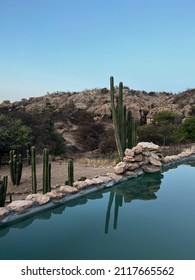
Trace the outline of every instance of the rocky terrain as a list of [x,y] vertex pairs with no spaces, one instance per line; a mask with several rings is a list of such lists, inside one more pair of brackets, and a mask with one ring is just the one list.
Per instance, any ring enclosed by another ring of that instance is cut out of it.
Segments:
[[[28,99],[23,98],[22,100],[11,103],[9,100],[5,100],[0,103],[0,108],[6,108],[10,110],[15,110],[22,109],[26,111],[41,110],[46,107],[58,112],[64,109],[67,105],[72,106],[76,106],[77,108],[84,109],[88,112],[92,112],[95,118],[101,119],[111,116],[110,99],[109,90],[105,88],[103,89],[95,89],[78,92],[63,92],[47,93],[46,95],[39,97],[32,97]],[[127,87],[124,87],[124,103],[127,107],[127,109],[131,110],[134,117],[139,120],[142,114],[144,113],[147,119],[151,117],[152,118],[155,113],[159,111],[166,110],[177,112],[184,117],[191,115],[195,101],[195,89],[190,89],[184,92],[176,94],[165,92],[149,92],[132,90]],[[118,88],[116,88],[116,96],[117,98]]]
[[[78,92],[61,92],[47,93],[46,95],[38,97],[32,97],[28,99],[23,98],[21,101],[11,103],[10,101],[6,100],[0,103],[0,113],[7,111],[21,111],[25,112],[49,110],[56,113],[63,112],[70,108],[75,109],[82,109],[92,114],[95,122],[103,124],[107,128],[112,127],[111,116],[110,95],[107,87],[102,89],[95,89]],[[152,122],[154,114],[159,111],[166,110],[176,112],[180,115],[181,119],[185,119],[185,118],[195,114],[195,89],[190,89],[184,92],[176,94],[164,92],[149,92],[134,90],[124,86],[124,103],[129,111],[130,109],[133,115],[139,122],[143,124]],[[67,142],[72,144],[74,147],[75,141],[75,134],[79,126],[78,120],[72,121],[70,117],[65,121],[55,121],[55,128],[62,133]],[[118,95],[118,89],[116,86],[116,100]]]

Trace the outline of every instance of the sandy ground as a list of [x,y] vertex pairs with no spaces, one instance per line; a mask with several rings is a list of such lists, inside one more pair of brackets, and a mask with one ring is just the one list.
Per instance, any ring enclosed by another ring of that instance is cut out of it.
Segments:
[[[8,182],[7,197],[6,201],[9,202],[11,195],[12,197],[12,201],[20,199],[25,199],[27,195],[32,193],[31,176],[31,166],[24,164],[23,168],[21,181],[19,186],[13,186],[10,179],[9,170],[7,166],[1,167],[0,171],[0,175],[3,176],[8,175]],[[75,162],[74,165],[74,181],[78,180],[80,177],[84,176],[88,178],[93,177],[97,175],[104,175],[109,172],[113,172],[113,166],[96,166],[89,164],[83,164]],[[67,161],[61,161],[59,162],[51,162],[51,181],[52,189],[54,189],[58,186],[64,184],[68,177],[67,173],[68,169]],[[42,193],[42,170],[43,168],[42,163],[37,163],[37,188],[38,192]]]

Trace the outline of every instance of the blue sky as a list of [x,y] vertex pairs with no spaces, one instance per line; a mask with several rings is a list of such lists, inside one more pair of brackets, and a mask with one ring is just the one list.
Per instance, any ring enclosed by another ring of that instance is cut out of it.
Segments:
[[109,78],[112,74],[115,78],[116,85],[121,81],[130,88],[149,91],[161,91],[178,92],[195,87],[195,0],[0,0],[0,101],[8,99],[12,101],[46,94],[46,92],[61,91],[78,91],[86,89],[109,87]]

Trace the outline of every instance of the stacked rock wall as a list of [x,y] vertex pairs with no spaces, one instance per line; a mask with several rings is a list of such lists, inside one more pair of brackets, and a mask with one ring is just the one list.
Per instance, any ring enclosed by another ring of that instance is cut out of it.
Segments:
[[114,168],[116,174],[127,174],[128,176],[128,172],[136,171],[137,172],[141,170],[142,172],[151,173],[157,172],[161,170],[162,165],[164,161],[164,158],[162,154],[159,146],[152,143],[146,142],[141,142],[131,149],[126,149],[125,151],[125,155],[122,162],[119,162]]

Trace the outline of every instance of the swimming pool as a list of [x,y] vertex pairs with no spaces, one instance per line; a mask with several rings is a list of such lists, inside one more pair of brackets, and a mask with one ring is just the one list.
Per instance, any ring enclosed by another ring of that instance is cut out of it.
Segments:
[[68,205],[63,205],[7,227],[0,228],[0,259],[47,259],[81,259],[102,259],[135,259],[195,259],[195,220],[194,216],[195,210],[195,161],[190,161],[186,164],[180,165],[176,168],[169,169],[163,173],[146,174],[139,177],[116,185],[109,189],[88,196]]

